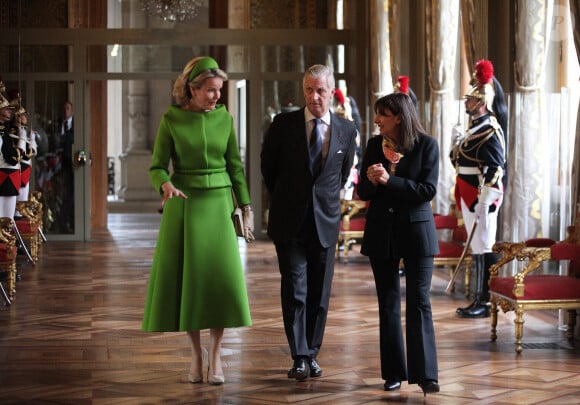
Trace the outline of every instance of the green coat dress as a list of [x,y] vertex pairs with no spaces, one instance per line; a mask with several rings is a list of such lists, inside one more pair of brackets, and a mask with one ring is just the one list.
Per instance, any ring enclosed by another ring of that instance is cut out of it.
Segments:
[[[236,236],[231,217],[233,210],[232,188],[240,205],[251,203],[239,152],[232,117],[223,105],[217,105],[215,110],[198,113],[184,110],[177,106],[171,106],[162,118],[156,137],[151,166],[149,171],[153,187],[161,193],[161,185],[169,180],[187,195],[187,199],[173,197],[165,203],[149,280],[142,326],[143,331],[192,331],[213,328],[225,328],[251,325],[251,321],[245,280]],[[170,176],[169,167],[171,162],[173,170]]]

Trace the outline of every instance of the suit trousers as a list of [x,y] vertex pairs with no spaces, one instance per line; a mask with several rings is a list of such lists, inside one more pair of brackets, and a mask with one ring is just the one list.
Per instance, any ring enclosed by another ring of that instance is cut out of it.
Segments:
[[399,259],[387,259],[380,257],[369,257],[374,276],[379,306],[381,373],[383,379],[404,381],[408,379],[409,384],[417,384],[427,379],[438,381],[438,371],[434,329],[429,295],[433,269],[433,257],[404,258],[406,287],[406,338],[407,350],[406,363],[401,317],[401,291],[399,271]]
[[312,211],[307,217],[298,235],[289,241],[275,242],[276,249],[281,277],[281,302],[285,332],[293,359],[304,357],[316,358],[322,344],[323,337],[326,323],[334,266],[335,244],[328,248],[323,248],[320,243],[314,222]]

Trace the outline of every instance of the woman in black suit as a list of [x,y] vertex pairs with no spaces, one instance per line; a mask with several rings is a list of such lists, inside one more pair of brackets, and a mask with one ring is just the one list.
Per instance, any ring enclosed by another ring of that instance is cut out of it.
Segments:
[[[416,110],[409,96],[402,93],[393,93],[378,99],[374,105],[375,119],[380,135],[371,138],[368,142],[361,169],[361,181],[356,189],[361,199],[371,201],[366,215],[366,224],[361,253],[369,257],[375,280],[379,306],[381,370],[385,391],[399,390],[402,381],[408,380],[409,384],[419,384],[425,394],[439,391],[436,346],[429,293],[431,284],[434,256],[438,251],[437,237],[430,203],[436,194],[439,169],[439,149],[435,139],[426,134],[419,121]],[[401,321],[401,299],[399,262],[402,257],[406,271],[406,335],[407,353],[406,362]]]

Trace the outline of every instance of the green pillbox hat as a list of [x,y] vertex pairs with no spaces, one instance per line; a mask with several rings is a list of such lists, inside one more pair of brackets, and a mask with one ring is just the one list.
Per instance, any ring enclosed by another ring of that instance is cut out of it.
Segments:
[[189,83],[198,75],[203,72],[213,69],[219,69],[218,63],[214,59],[210,57],[204,57],[198,61],[195,66],[191,71],[188,77]]

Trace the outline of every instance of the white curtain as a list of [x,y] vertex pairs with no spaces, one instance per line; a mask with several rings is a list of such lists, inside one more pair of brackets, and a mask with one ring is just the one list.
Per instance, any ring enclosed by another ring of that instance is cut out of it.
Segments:
[[549,133],[545,131],[545,123],[542,113],[545,109],[541,90],[553,5],[551,1],[543,0],[518,0],[516,4],[516,34],[515,91],[510,114],[510,137],[507,157],[508,183],[503,205],[503,240],[520,241],[535,237],[548,236],[550,216],[549,169]]
[[459,15],[459,0],[426,0],[427,38],[427,51],[429,72],[430,98],[430,125],[429,130],[432,136],[438,140],[440,151],[440,168],[438,192],[433,204],[434,212],[448,213],[453,200],[452,189],[454,183],[455,173],[448,156],[450,148],[451,131],[455,121],[455,103],[453,99],[454,79],[454,72],[458,39]]

